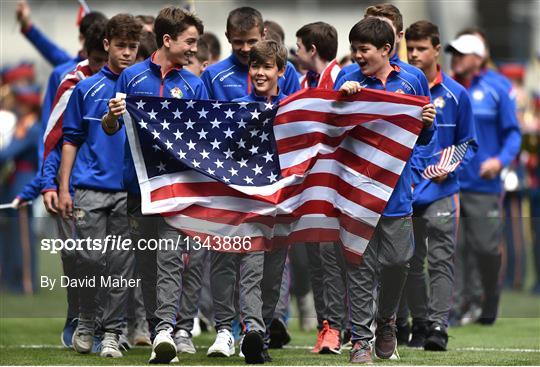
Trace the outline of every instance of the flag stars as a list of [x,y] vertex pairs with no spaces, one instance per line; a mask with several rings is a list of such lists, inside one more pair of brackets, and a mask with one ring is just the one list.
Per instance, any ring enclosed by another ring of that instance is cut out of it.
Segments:
[[272,172],[268,177],[267,175],[267,177],[271,184],[272,183],[277,181],[277,175]]
[[225,138],[231,138],[232,140],[232,136],[234,132],[234,131],[231,130],[230,127],[225,131],[224,130]]
[[269,152],[268,152],[262,157],[265,159],[265,163],[269,163],[267,162],[273,161],[273,157],[271,153]]
[[245,141],[241,138],[237,143],[238,147],[241,148],[246,148],[245,143]]
[[258,166],[258,165],[257,163],[253,169],[252,167],[252,171],[254,171],[255,175],[263,174],[262,173],[262,167]]
[[167,138],[167,142],[166,140],[165,144],[167,148],[167,149],[171,149],[172,150],[173,143],[171,143]]
[[154,139],[159,139],[160,137],[160,133],[156,130],[155,130],[151,132],[153,136]]
[[220,105],[219,101],[214,101],[216,102],[212,103],[213,108],[217,108],[220,109],[221,107],[221,103]]
[[154,150],[155,151],[159,151],[163,150],[157,145],[156,144],[152,145],[152,147]]
[[144,129],[149,129],[147,128],[148,122],[147,124],[144,120],[140,119],[142,120],[138,123],[141,128]]
[[203,159],[209,159],[209,152],[208,152],[204,149],[200,152],[200,156],[201,155]]
[[249,162],[245,159],[240,159],[242,160],[238,161],[238,163],[240,166],[241,167],[247,167],[247,162]]
[[198,110],[199,118],[202,118],[200,119],[205,118],[206,118],[207,113],[208,115],[208,110],[207,112],[204,108],[202,109],[199,111]]
[[274,105],[271,103],[265,103],[265,110],[269,110],[270,108],[270,110],[274,108]]
[[261,139],[261,143],[265,141],[269,141],[268,137],[269,135],[268,133],[264,132],[258,137]]
[[256,146],[251,146],[253,147],[248,150],[250,151],[252,155],[254,155],[258,153],[258,149],[260,149]]
[[227,171],[231,174],[231,177],[239,175],[238,174],[238,170],[235,169],[231,167],[232,168]]
[[224,168],[223,163],[223,162],[218,159],[213,163],[215,164],[217,168]]
[[148,114],[151,120],[152,119],[156,119],[157,111],[156,113],[153,109],[149,112],[148,113]]
[[169,127],[170,123],[169,123],[164,119],[162,123],[159,124],[162,126],[162,130],[169,130]]
[[195,123],[196,122],[191,121],[191,119],[189,119],[186,123],[186,130],[193,129],[193,127]]
[[196,168],[200,168],[200,162],[196,161],[198,160],[193,159],[191,163],[192,163],[192,165]]
[[221,122],[216,119],[218,118],[215,118],[214,121],[212,121],[210,122],[212,126],[212,130],[214,128],[219,128],[219,127],[221,123]]
[[170,101],[165,100],[165,101],[160,102],[162,107],[162,109],[168,109],[169,107]]
[[144,105],[147,103],[141,100],[138,102],[136,102],[137,108],[138,109],[144,109]]
[[188,149],[191,150],[195,150],[196,143],[192,142],[191,138],[188,144],[187,142]]
[[271,119],[267,118],[262,122],[263,126],[264,126],[270,122],[270,120]]
[[207,173],[211,175],[214,175],[215,174],[215,170],[212,170],[209,166],[207,169]]
[[180,159],[185,159],[186,157],[186,152],[185,152],[181,149],[180,149],[177,154],[178,154]]
[[228,150],[224,152],[226,160],[227,159],[233,159],[233,154],[234,152],[229,149]]
[[214,139],[214,141],[210,143],[212,146],[212,150],[217,149],[219,149],[219,147],[221,143],[222,142],[220,142],[216,139]]
[[259,130],[255,129],[250,131],[251,137],[256,137],[259,132]]
[[199,139],[201,140],[203,139],[207,139],[206,136],[209,133],[203,130],[205,129],[200,129],[202,130],[197,133],[199,135]]
[[183,133],[181,132],[177,129],[175,133],[174,131],[175,140],[179,140],[182,139]]
[[162,162],[160,161],[159,165],[155,167],[157,168],[159,172],[163,172],[165,171],[165,167],[166,165]]
[[247,122],[246,122],[242,119],[239,120],[241,121],[237,121],[238,127],[241,128],[245,128],[247,124]]
[[234,112],[229,108],[226,112],[225,110],[226,118],[233,118]]
[[249,113],[252,115],[252,120],[255,119],[259,120],[257,119],[259,119],[260,112],[257,111],[259,110],[255,110],[255,111]]
[[196,101],[190,100],[186,102],[186,108],[194,108],[195,102]]
[[222,180],[226,183],[230,183],[230,179],[224,176],[223,175]]
[[251,177],[247,176],[244,178],[243,179],[246,183],[247,184],[253,184],[253,179]]
[[240,109],[244,108],[247,109],[248,102],[239,102],[240,108]]
[[181,116],[183,112],[182,112],[177,109],[175,109],[177,110],[173,112],[174,117],[172,118],[177,119],[181,119]]

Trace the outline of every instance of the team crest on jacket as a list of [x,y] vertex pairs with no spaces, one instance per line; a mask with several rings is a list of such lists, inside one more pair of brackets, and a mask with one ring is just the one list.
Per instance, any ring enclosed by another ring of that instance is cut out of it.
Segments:
[[475,90],[472,95],[473,99],[480,101],[481,100],[484,98],[484,94],[483,91],[479,90]]
[[174,87],[174,88],[170,90],[170,93],[173,98],[176,98],[181,99],[183,97],[183,93],[181,89],[178,87]]
[[442,96],[438,96],[433,102],[434,106],[439,109],[440,109],[444,108],[445,104],[445,101],[443,97]]

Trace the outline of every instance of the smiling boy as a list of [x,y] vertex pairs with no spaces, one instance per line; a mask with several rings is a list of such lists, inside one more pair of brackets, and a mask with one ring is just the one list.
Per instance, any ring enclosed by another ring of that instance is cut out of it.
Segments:
[[[350,363],[368,363],[372,361],[370,340],[374,337],[370,327],[375,315],[373,308],[373,295],[375,287],[380,282],[375,349],[375,353],[379,358],[388,359],[395,353],[397,344],[395,318],[401,292],[406,279],[408,262],[412,255],[414,247],[411,216],[412,212],[412,178],[410,165],[408,161],[404,168],[363,256],[361,265],[347,264],[348,292],[350,299],[350,319],[352,327],[352,340],[353,346],[350,356]],[[336,84],[335,89],[348,94],[354,94],[365,88],[417,95],[421,89],[420,83],[416,77],[403,71],[396,65],[391,65],[389,60],[394,44],[394,32],[388,21],[373,17],[368,17],[357,23],[350,31],[349,38],[353,55],[361,70],[347,74]],[[430,103],[423,107],[422,118],[424,127],[416,144],[428,144],[434,132],[432,125],[435,117],[435,109]]]

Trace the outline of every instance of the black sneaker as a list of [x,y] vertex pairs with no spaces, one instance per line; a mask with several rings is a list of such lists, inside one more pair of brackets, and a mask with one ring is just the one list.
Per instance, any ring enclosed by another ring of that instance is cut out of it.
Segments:
[[246,364],[265,364],[265,359],[263,354],[264,348],[264,342],[263,337],[260,332],[254,331],[248,331],[245,335],[242,343],[241,350],[244,356]]
[[417,321],[413,320],[411,332],[412,335],[407,345],[412,348],[423,348],[424,346],[428,331],[427,322],[423,321]]
[[428,351],[447,351],[448,335],[446,331],[445,328],[437,324],[433,324],[429,331],[425,342],[424,349]]
[[394,318],[388,318],[386,319],[377,319],[377,327],[375,333],[375,354],[378,358],[383,359],[389,359],[394,353],[397,347],[396,331],[395,320]]
[[411,327],[410,329],[410,325],[408,322],[402,323],[404,324],[397,323],[397,332],[396,330],[397,344],[400,345],[407,345],[409,341],[410,337]]
[[264,361],[267,362],[272,362],[273,360],[271,356],[269,355],[268,350],[269,349],[264,349],[263,352]]
[[291,339],[286,326],[281,320],[277,319],[273,319],[270,325],[269,329],[270,337],[269,348],[274,349],[281,349],[285,345],[289,343]]

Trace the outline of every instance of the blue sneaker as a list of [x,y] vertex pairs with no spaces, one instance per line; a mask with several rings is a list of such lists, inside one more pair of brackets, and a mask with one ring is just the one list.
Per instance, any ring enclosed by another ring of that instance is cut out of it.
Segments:
[[102,335],[94,335],[94,338],[92,348],[92,353],[100,353],[102,348],[102,342],[101,344],[102,339]]
[[73,335],[77,327],[78,323],[78,318],[67,318],[62,332],[61,335],[61,342],[63,346],[67,348],[71,348],[73,344],[72,343]]

